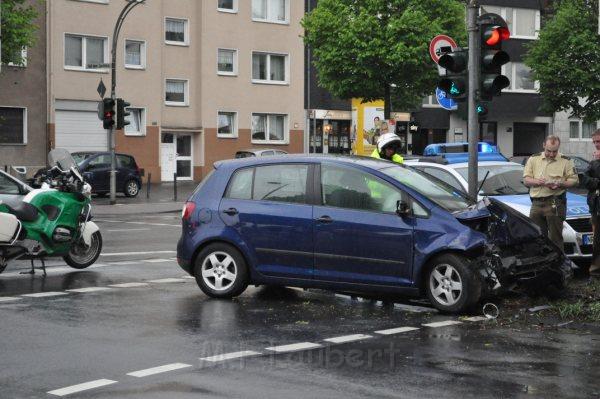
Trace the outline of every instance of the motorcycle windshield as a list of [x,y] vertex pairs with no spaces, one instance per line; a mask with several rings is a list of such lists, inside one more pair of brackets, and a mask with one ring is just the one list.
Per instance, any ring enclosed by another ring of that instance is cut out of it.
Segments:
[[70,153],[65,149],[55,149],[50,151],[48,155],[48,163],[50,167],[56,166],[64,171],[69,171],[74,166],[77,170],[77,165],[73,159]]

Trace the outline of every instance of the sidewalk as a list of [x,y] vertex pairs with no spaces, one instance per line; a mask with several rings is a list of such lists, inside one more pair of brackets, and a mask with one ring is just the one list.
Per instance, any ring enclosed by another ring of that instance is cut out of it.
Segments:
[[92,196],[93,215],[122,215],[145,214],[172,213],[181,211],[185,202],[199,184],[195,182],[177,182],[177,202],[174,198],[174,187],[173,183],[159,183],[151,184],[150,189],[149,198],[147,198],[147,185],[144,185],[136,198],[127,198],[121,193],[117,193],[116,201],[116,205],[110,205],[110,201],[109,196],[103,197]]

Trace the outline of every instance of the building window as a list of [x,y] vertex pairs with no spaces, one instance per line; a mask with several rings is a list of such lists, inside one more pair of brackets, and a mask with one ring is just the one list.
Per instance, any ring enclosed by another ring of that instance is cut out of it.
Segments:
[[270,143],[277,144],[285,144],[287,137],[286,131],[287,119],[286,115],[273,114],[253,113],[252,116],[252,142]]
[[27,140],[27,108],[11,107],[0,107],[0,145],[7,144],[26,144]]
[[77,70],[94,70],[103,72],[107,69],[98,65],[107,63],[107,38],[103,37],[88,36],[67,34],[65,36],[65,68]]
[[540,10],[519,8],[492,6],[484,5],[482,8],[482,13],[495,13],[503,17],[506,21],[512,38],[529,39],[537,39],[540,28]]
[[230,75],[232,76],[237,75],[237,50],[229,49],[218,49],[218,55],[217,68],[218,74],[223,75]]
[[593,132],[597,129],[597,125],[595,122],[591,123],[582,122],[582,138],[585,139],[590,139],[592,136]]
[[125,135],[132,136],[146,136],[145,115],[145,108],[140,108],[130,107],[126,110],[131,114],[125,118],[131,123],[125,126]]
[[218,112],[218,127],[217,136],[226,138],[229,137],[238,137],[237,126],[237,112]]
[[254,52],[252,56],[252,78],[254,82],[261,83],[287,83],[287,55],[260,53]]
[[166,87],[165,104],[168,105],[179,106],[183,106],[188,105],[188,80],[182,80],[168,79],[166,82]]
[[237,0],[217,0],[218,2],[218,11],[225,12],[236,13],[238,10]]
[[252,0],[252,17],[254,21],[276,23],[288,23],[289,21],[288,15],[289,7],[289,0]]
[[510,87],[506,90],[513,91],[536,92],[538,88],[538,82],[531,79],[531,69],[523,63],[515,62],[510,62],[503,66],[503,73],[510,79]]
[[597,130],[598,122],[591,122],[591,123],[580,121],[570,121],[569,124],[570,131],[569,134],[569,138],[579,140],[581,139],[586,140],[590,140],[593,133]]
[[438,102],[435,94],[423,98],[422,102],[422,106],[425,108],[441,108],[441,107]]
[[125,40],[125,67],[132,69],[144,69],[146,65],[146,45],[144,41],[130,40]]
[[573,139],[578,139],[580,138],[579,129],[579,121],[569,121],[570,129],[569,137]]
[[165,41],[167,44],[180,45],[189,45],[188,36],[188,20],[184,19],[166,18],[165,21]]

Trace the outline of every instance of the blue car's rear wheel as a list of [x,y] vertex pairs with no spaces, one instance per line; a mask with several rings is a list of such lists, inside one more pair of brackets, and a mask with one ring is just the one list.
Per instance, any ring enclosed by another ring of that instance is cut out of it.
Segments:
[[469,266],[469,262],[466,258],[453,254],[445,254],[435,258],[429,265],[424,281],[426,293],[431,303],[438,309],[443,312],[459,313],[464,311],[479,301],[481,293],[481,286],[479,278]]
[[206,295],[217,298],[229,298],[234,297],[242,293],[246,288],[248,284],[248,272],[246,263],[239,251],[229,244],[221,243],[215,243],[208,246],[202,250],[196,259],[194,269],[194,274],[197,283],[200,288]]

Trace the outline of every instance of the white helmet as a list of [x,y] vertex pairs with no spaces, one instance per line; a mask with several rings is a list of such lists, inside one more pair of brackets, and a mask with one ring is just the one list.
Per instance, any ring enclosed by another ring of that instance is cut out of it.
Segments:
[[377,142],[377,148],[380,153],[383,153],[385,147],[394,146],[395,146],[399,149],[401,145],[401,141],[399,137],[399,136],[394,133],[384,133],[386,134],[381,135]]

